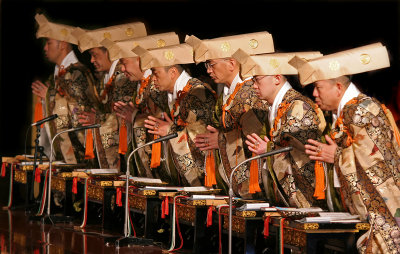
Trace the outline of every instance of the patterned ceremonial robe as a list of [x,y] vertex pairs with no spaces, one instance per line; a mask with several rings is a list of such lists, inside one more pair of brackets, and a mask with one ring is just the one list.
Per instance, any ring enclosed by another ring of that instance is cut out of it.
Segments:
[[394,135],[394,131],[385,112],[385,108],[376,99],[360,94],[345,104],[331,134],[338,146],[335,156],[335,168],[339,178],[345,207],[353,214],[358,214],[362,220],[368,220],[371,225],[371,230],[357,240],[357,247],[361,253],[400,253],[400,231],[399,226],[394,217],[396,210],[400,208],[400,151],[399,146]]
[[113,106],[115,102],[121,101],[128,104],[132,99],[133,94],[136,89],[137,83],[130,81],[120,69],[121,65],[117,65],[118,60],[113,62],[113,63],[108,74],[104,74],[103,82],[100,82],[96,90],[97,99],[99,108],[98,108],[101,125],[100,130],[95,130],[96,138],[95,137],[97,157],[101,168],[116,168],[120,169],[119,140],[120,125],[125,124],[127,130],[127,143],[131,142],[131,123],[127,123],[118,117],[113,110]]
[[[141,146],[153,140],[154,135],[148,133],[148,130],[144,127],[145,121],[149,115],[160,118],[162,112],[168,110],[167,96],[167,92],[162,92],[157,89],[151,79],[151,70],[147,70],[144,74],[142,80],[138,82],[138,86],[135,94],[133,98],[133,103],[136,107],[136,112],[134,113],[133,124],[133,136],[132,143],[134,148]],[[152,150],[152,146],[146,146],[137,151],[134,156],[135,156],[136,168],[137,172],[130,172],[134,175],[143,177],[158,178],[166,182],[171,183],[171,173],[166,161],[162,158],[161,164],[159,167],[152,169],[150,167]]]
[[[173,124],[170,128],[169,133],[178,133],[178,137],[169,141],[172,158],[182,181],[181,185],[190,186],[200,186],[204,185],[205,154],[196,147],[194,141],[196,135],[207,133],[206,127],[211,124],[212,120],[213,110],[215,106],[215,93],[208,84],[204,83],[196,78],[191,78],[185,71],[180,75],[181,81],[177,80],[175,87],[177,96],[176,100],[172,100],[172,108],[170,114]],[[176,88],[179,82],[184,86],[182,89]]]
[[[89,111],[92,106],[91,100],[94,83],[93,77],[87,67],[77,61],[76,57],[72,50],[66,58],[74,57],[75,61],[64,68],[61,66],[57,71],[57,75],[51,76],[47,82],[48,90],[46,97],[46,111],[47,116],[54,114],[59,115],[55,121],[51,121],[46,124],[46,131],[49,135],[49,141],[57,133],[64,130],[80,126],[78,119],[78,115],[84,111]],[[65,162],[70,164],[83,163],[85,151],[84,146],[84,131],[62,133],[54,142],[54,149],[56,153],[56,159],[64,159]]]
[[[244,143],[247,135],[254,133],[260,135],[266,132],[266,128],[265,124],[268,118],[268,102],[259,99],[253,87],[253,82],[249,79],[236,84],[235,90],[239,88],[236,93],[234,92],[230,95],[232,99],[224,103],[223,94],[219,97],[215,110],[214,126],[219,129],[219,149],[222,162],[219,167],[219,173],[227,185],[232,169],[241,162],[253,156],[248,149],[247,145]],[[235,194],[245,198],[256,198],[249,191],[249,185],[250,163],[242,165],[235,171],[233,181],[233,190]]]
[[[323,113],[313,102],[313,101],[291,88],[288,82],[281,89],[282,93],[281,102],[274,101],[273,107],[277,102],[278,108],[274,110],[275,114],[270,117],[271,135],[271,141],[273,141],[273,149],[277,149],[292,145],[293,150],[287,153],[278,154],[273,156],[273,169],[278,180],[289,200],[289,205],[297,207],[307,207],[316,206],[317,200],[313,197],[315,185],[315,174],[314,169],[315,165],[315,161],[311,161],[305,151],[304,145],[307,144],[307,140],[310,139],[321,141],[321,137],[326,125]],[[270,114],[274,113],[270,110]]]

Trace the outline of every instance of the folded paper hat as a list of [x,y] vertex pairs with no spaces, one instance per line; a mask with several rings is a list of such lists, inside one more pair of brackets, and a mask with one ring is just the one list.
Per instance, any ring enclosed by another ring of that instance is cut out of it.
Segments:
[[217,38],[213,39],[201,40],[193,35],[186,38],[185,42],[193,47],[194,53],[194,59],[196,63],[203,62],[212,59],[224,58],[231,57],[239,48],[251,55],[261,54],[274,52],[274,46],[272,36],[269,32],[263,31],[265,32],[260,32],[237,35]]
[[41,14],[36,14],[35,16],[35,20],[36,20],[39,26],[38,30],[36,34],[36,38],[49,38],[61,41],[64,41],[73,44],[78,44],[77,40],[71,33],[75,28],[75,27],[62,24],[59,24],[51,22],[43,15]]
[[135,22],[131,23],[113,26],[92,30],[85,30],[79,27],[75,29],[72,33],[73,37],[74,35],[78,41],[78,46],[80,51],[82,52],[89,49],[97,47],[101,47],[100,42],[106,38],[112,41],[116,41],[127,40],[133,38],[142,37],[147,35],[146,29],[144,23],[140,22]]
[[113,61],[122,58],[137,57],[137,55],[132,51],[136,46],[140,46],[145,49],[160,48],[167,46],[179,44],[179,39],[178,35],[174,32],[167,33],[157,34],[132,39],[123,41],[114,42],[108,39],[105,39],[99,43],[108,49],[110,59]]
[[389,67],[390,63],[387,48],[380,43],[376,43],[348,50],[328,55],[308,61],[296,56],[288,62],[297,69],[299,73],[300,83],[304,86],[317,81],[331,79],[346,75],[350,75],[379,69]]
[[140,57],[140,66],[142,70],[146,70],[155,67],[165,67],[174,65],[179,64],[189,64],[194,63],[193,56],[193,50],[191,46],[185,43],[182,44],[174,45],[162,48],[153,49],[151,50],[147,50],[140,46],[135,47],[132,51]]
[[320,52],[316,51],[310,52],[300,52],[280,53],[264,54],[251,56],[245,52],[241,48],[235,52],[232,57],[236,59],[241,65],[241,75],[245,78],[258,75],[294,75],[298,74],[297,69],[290,65],[288,62],[295,56],[308,60],[323,56]]

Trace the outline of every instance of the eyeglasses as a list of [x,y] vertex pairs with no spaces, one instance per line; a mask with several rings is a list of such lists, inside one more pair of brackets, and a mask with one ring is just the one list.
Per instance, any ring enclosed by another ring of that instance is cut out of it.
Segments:
[[222,62],[223,61],[228,61],[228,59],[221,59],[221,61],[219,61],[212,63],[208,61],[207,60],[204,64],[207,71],[209,68],[215,69],[213,68],[215,67],[212,67],[218,63]]
[[258,82],[267,76],[256,76],[252,77],[253,84],[254,83],[260,83]]
[[207,71],[210,67],[211,68],[213,69],[213,66],[219,62],[212,63],[210,62],[205,62],[204,65]]

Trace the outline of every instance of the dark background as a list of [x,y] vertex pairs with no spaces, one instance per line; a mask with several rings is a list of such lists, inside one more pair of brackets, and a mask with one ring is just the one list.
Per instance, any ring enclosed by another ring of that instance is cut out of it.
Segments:
[[[40,1],[0,0],[0,42],[1,46],[0,73],[0,109],[1,125],[0,156],[13,156],[24,152],[25,133],[31,122],[31,82],[37,78],[44,80],[54,70],[52,65],[46,62],[43,56],[43,41],[35,38],[36,26],[34,16],[36,12],[42,12],[52,21],[90,29],[140,20],[145,23],[149,34],[174,31],[178,33],[183,42],[185,34],[192,34],[202,39],[267,30],[273,35],[276,51],[300,51],[317,50],[327,54],[380,41],[387,47],[391,56],[391,68],[358,75],[354,78],[354,82],[366,93],[386,103],[392,94],[392,89],[397,86],[399,78],[399,2],[382,0],[370,1],[292,1],[287,0],[275,1],[155,1],[118,1],[104,0],[68,1],[44,0]],[[78,58],[88,65],[88,56],[84,54]]]

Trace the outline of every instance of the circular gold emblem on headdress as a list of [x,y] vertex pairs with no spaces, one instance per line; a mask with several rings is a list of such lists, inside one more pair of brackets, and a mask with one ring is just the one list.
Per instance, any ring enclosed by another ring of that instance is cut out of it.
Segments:
[[229,43],[227,42],[225,42],[220,45],[222,46],[220,46],[222,51],[224,52],[228,52],[229,51],[231,47]]
[[133,43],[133,48],[137,47],[135,46],[139,46],[139,45],[136,41],[134,42]]
[[61,35],[65,37],[68,35],[68,30],[64,28],[63,27],[60,31]]
[[133,36],[134,32],[134,30],[133,29],[129,27],[130,28],[127,28],[125,32],[128,37]]
[[332,71],[338,71],[340,67],[340,63],[336,60],[334,60],[330,62],[329,65],[329,69]]
[[158,41],[157,39],[157,46],[158,48],[165,47],[166,43],[163,39],[159,39]]
[[166,58],[168,61],[172,61],[170,60],[174,59],[174,53],[170,50],[169,50],[165,52],[164,53],[165,60]]
[[360,57],[360,62],[365,65],[370,63],[371,58],[370,55],[366,54],[361,54]]
[[258,46],[258,41],[254,39],[252,39],[249,41],[249,45],[252,49],[256,49]]
[[103,35],[103,37],[111,40],[111,34],[109,32],[105,32]]
[[269,64],[272,68],[276,69],[279,65],[279,61],[278,60],[273,58],[274,59],[270,59]]

